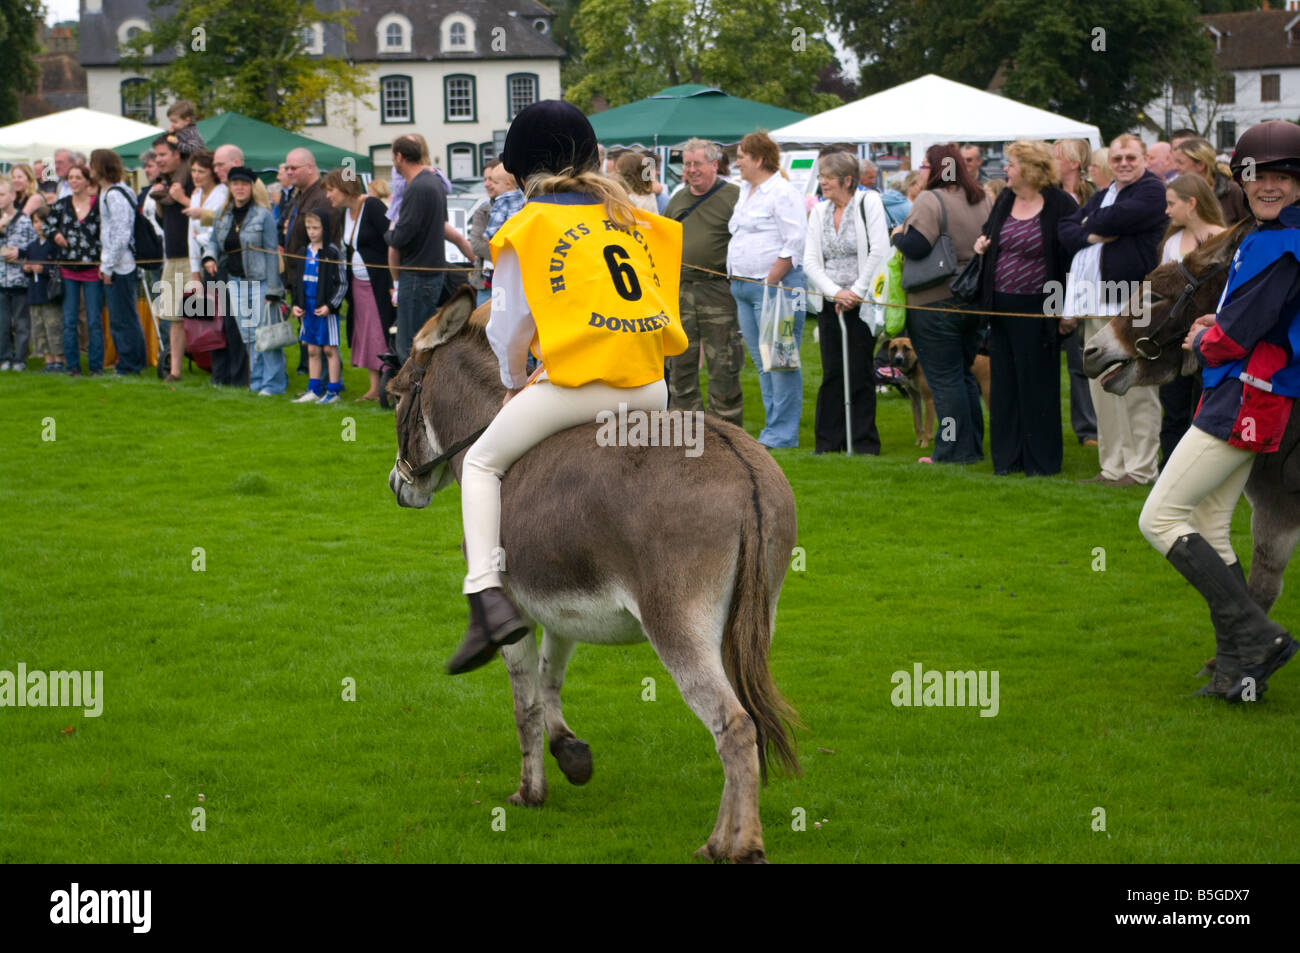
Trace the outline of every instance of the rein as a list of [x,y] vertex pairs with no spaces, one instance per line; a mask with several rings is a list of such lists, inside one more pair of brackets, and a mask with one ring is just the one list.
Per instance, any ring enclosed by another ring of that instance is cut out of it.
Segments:
[[[1231,261],[1221,261],[1198,278],[1191,273],[1181,260],[1178,266],[1187,283],[1170,312],[1164,326],[1165,328],[1176,327],[1183,311],[1190,305],[1192,298],[1209,279],[1228,268]],[[1148,336],[1137,339],[1134,343],[1134,351],[1142,360],[1153,361],[1160,358],[1164,348],[1185,337],[1186,331],[1180,331],[1164,340],[1159,340],[1154,336]]]
[[408,404],[400,422],[399,452],[395,467],[400,478],[406,484],[413,484],[415,480],[423,477],[473,444],[487,430],[486,426],[474,432],[465,438],[452,444],[447,450],[419,466],[412,466],[408,458],[410,429],[408,426],[413,406],[417,417],[417,424],[423,424],[423,416],[421,404],[422,386],[424,377],[428,370],[427,362],[424,371],[416,381],[408,397]]

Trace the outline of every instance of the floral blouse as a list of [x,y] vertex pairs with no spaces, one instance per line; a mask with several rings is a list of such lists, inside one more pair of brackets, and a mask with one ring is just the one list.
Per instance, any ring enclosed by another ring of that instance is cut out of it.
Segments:
[[[62,233],[68,245],[59,249],[58,260],[68,262],[99,262],[101,255],[99,231],[100,227],[100,216],[98,196],[93,197],[90,209],[84,219],[78,219],[73,204],[73,198],[69,195],[57,201],[52,208],[46,224],[46,235],[52,242],[55,234]],[[64,277],[79,277],[92,272],[97,273],[100,265],[96,264],[90,267],[63,265]]]

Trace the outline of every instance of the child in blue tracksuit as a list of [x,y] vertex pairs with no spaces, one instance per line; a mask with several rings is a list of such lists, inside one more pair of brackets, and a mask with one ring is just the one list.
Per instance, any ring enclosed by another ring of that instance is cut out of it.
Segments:
[[[293,290],[293,300],[301,303],[293,307],[293,315],[301,319],[300,341],[308,346],[309,385],[307,391],[294,402],[330,404],[340,401],[342,389],[338,311],[347,293],[347,279],[342,256],[337,246],[324,240],[327,227],[331,220],[330,210],[322,208],[307,213],[304,218],[309,244],[304,251],[305,261]],[[321,375],[322,350],[328,362],[329,383],[324,385]]]

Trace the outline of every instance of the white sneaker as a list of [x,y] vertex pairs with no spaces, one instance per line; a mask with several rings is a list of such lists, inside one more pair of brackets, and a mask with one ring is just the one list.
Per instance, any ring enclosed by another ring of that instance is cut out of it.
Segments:
[[257,392],[258,396],[277,396],[270,390],[265,388]]
[[322,405],[336,403],[341,401],[341,397],[340,394],[333,392],[328,392],[325,396],[319,399],[318,403]]
[[0,372],[12,370],[11,369],[12,366],[10,361],[4,361],[0,363]]
[[310,403],[319,402],[322,398],[317,396],[313,391],[308,390],[293,400],[294,403]]

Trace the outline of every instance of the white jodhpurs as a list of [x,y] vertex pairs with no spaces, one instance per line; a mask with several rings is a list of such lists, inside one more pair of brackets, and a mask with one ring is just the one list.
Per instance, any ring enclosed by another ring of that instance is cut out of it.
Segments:
[[[502,476],[524,453],[550,435],[584,423],[595,424],[601,411],[617,412],[620,403],[630,410],[666,410],[668,397],[667,387],[662,378],[637,388],[619,388],[596,382],[576,387],[558,386],[543,379],[525,388],[506,404],[485,432],[467,452],[462,469],[462,512],[468,570],[462,590],[467,594],[502,585],[500,573],[507,570],[506,557],[500,546],[500,490]],[[557,493],[568,492],[566,487],[555,487]]]
[[1167,554],[1179,537],[1192,533],[1200,534],[1229,566],[1238,561],[1230,542],[1230,526],[1233,512],[1248,479],[1256,455],[1208,434],[1192,425],[1180,440],[1146,501],[1139,519],[1139,528],[1147,540],[1163,555]]

